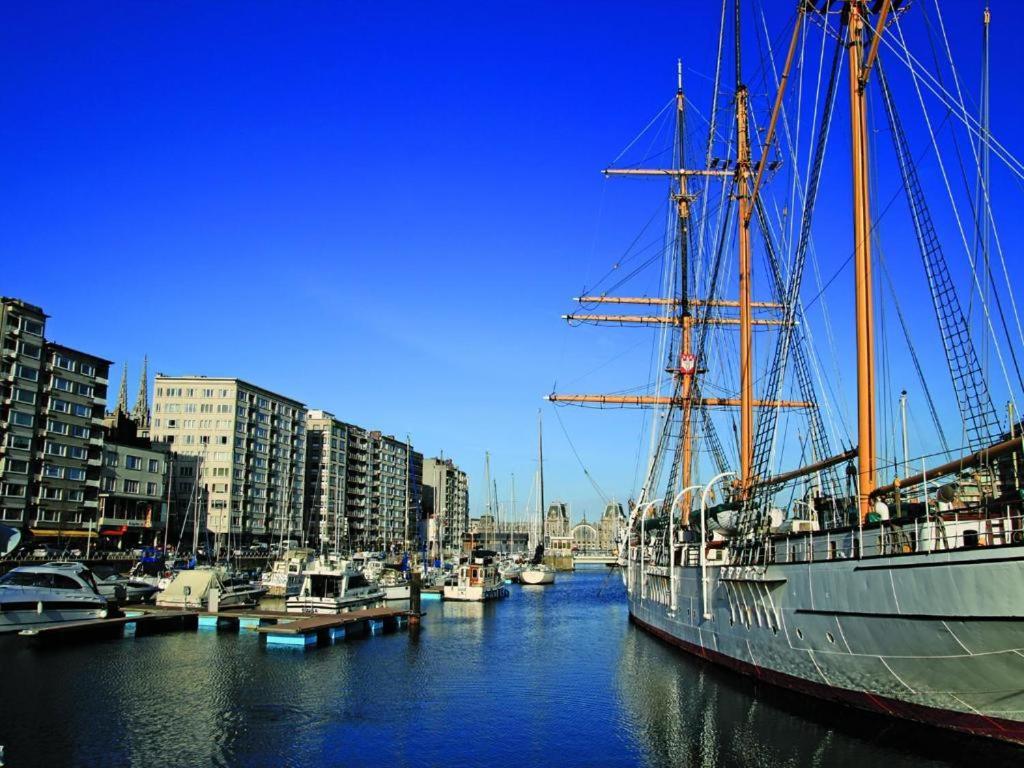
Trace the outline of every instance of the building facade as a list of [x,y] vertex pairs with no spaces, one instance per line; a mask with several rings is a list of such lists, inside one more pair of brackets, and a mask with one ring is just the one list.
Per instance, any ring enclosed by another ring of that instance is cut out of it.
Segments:
[[306,530],[312,532],[310,542],[316,542],[322,551],[340,551],[348,542],[348,530],[346,513],[347,441],[348,426],[324,410],[309,410],[306,419],[306,472],[304,514]]
[[467,475],[454,464],[451,459],[428,458],[423,461],[423,485],[430,490],[422,496],[430,504],[424,503],[424,539],[431,553],[456,551],[460,550],[465,536],[469,529],[470,510],[469,505],[469,487]]
[[97,522],[103,438],[103,407],[106,400],[110,361],[44,339],[46,314],[40,308],[17,299],[0,298],[0,330],[3,340],[0,373],[0,522],[31,530],[36,536],[84,536]]
[[169,450],[166,444],[152,441],[139,435],[139,426],[133,418],[118,411],[116,423],[106,429],[99,498],[99,532],[101,536],[122,538],[123,542],[153,544],[162,538],[167,520],[167,485],[170,469]]
[[186,532],[198,520],[200,528],[214,534],[222,547],[229,539],[241,543],[304,538],[303,519],[306,438],[305,431],[306,410],[304,404],[236,378],[216,378],[200,376],[173,377],[159,374],[155,378],[151,433],[153,439],[167,443],[174,454],[178,471],[172,501],[175,514],[171,524]]

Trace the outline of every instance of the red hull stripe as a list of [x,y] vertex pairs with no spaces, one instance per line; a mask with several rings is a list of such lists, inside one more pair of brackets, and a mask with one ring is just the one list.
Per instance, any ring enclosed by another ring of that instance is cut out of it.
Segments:
[[643,621],[631,614],[630,619],[644,630],[691,654],[767,683],[815,697],[882,714],[1017,744],[1024,744],[1024,722],[929,707],[858,691],[833,687],[754,665],[680,639]]

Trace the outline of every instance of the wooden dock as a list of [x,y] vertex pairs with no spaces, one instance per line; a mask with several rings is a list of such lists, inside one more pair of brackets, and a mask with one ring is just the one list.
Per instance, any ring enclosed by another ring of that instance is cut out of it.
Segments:
[[405,625],[409,619],[408,611],[403,609],[371,608],[339,614],[319,614],[313,615],[287,614],[295,620],[284,623],[256,627],[256,631],[266,636],[267,644],[297,647],[308,647],[319,644],[326,644],[342,639],[354,631],[368,631],[372,634],[383,631],[386,626],[397,628]]
[[118,637],[128,633],[138,636],[158,634],[196,628],[199,614],[189,611],[132,614],[102,619],[63,623],[23,630],[18,634],[28,637],[41,644],[66,643],[71,642]]

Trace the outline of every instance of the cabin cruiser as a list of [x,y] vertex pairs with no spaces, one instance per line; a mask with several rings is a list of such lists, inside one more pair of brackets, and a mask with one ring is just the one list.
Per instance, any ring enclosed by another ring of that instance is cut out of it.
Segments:
[[262,574],[261,583],[267,590],[268,595],[274,597],[290,597],[298,594],[303,582],[303,573],[313,560],[313,550],[308,548],[294,548],[287,551],[282,557],[275,561],[269,570]]
[[156,584],[130,575],[125,576],[116,572],[107,565],[105,573],[99,569],[95,570],[94,574],[99,592],[110,600],[115,600],[120,604],[130,604],[147,602],[160,591]]
[[358,552],[353,555],[351,560],[352,566],[358,570],[370,581],[376,581],[380,579],[383,574],[385,568],[385,564],[375,553],[365,552]]
[[409,600],[411,596],[411,585],[409,581],[407,573],[393,568],[386,568],[377,582],[384,591],[386,600],[390,601],[403,600]]
[[298,595],[286,599],[286,610],[290,613],[325,614],[336,614],[358,607],[379,602],[385,599],[385,591],[381,586],[372,582],[351,561],[322,558],[304,572],[303,583]]
[[504,587],[503,579],[493,561],[493,553],[488,551],[476,551],[466,561],[461,563],[455,572],[446,580],[443,592],[444,600],[448,600],[477,602],[506,597],[509,593]]
[[198,609],[214,611],[224,608],[243,608],[254,607],[266,592],[266,588],[242,576],[228,573],[224,568],[212,566],[204,566],[188,570],[182,570],[177,572],[156,599],[157,606],[185,609]]
[[67,562],[17,567],[0,578],[0,633],[32,629],[55,624],[104,618],[108,615],[108,600],[102,595],[90,570],[80,563]]

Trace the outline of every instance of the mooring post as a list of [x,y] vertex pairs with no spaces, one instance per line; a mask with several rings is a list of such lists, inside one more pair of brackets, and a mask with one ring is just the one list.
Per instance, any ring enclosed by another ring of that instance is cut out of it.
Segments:
[[409,619],[410,625],[417,625],[420,623],[421,607],[421,575],[418,571],[411,574],[410,595],[410,612]]

